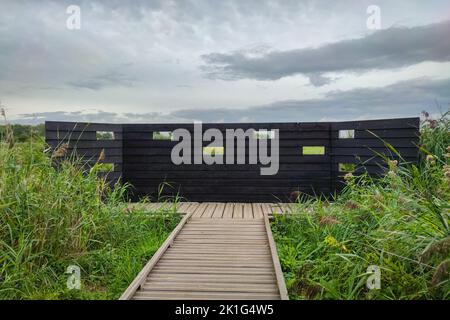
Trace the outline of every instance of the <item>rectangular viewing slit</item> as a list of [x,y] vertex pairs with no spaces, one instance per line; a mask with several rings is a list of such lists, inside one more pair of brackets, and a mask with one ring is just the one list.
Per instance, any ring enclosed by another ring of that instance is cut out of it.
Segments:
[[154,131],[152,136],[153,140],[167,140],[172,141],[173,139],[173,135],[171,131]]
[[355,137],[355,130],[351,129],[349,130],[339,130],[339,139],[354,139]]
[[217,155],[223,155],[224,153],[224,147],[203,147],[203,155],[208,155],[212,156]]
[[340,163],[338,164],[339,170],[339,172],[351,173],[355,171],[356,169],[356,164],[352,163]]
[[113,131],[96,131],[96,139],[99,140],[113,140],[115,139]]
[[303,146],[302,149],[302,155],[325,155],[325,147],[323,146]]
[[273,130],[261,129],[259,130],[254,130],[253,133],[253,138],[256,139],[274,139],[275,137],[275,131]]

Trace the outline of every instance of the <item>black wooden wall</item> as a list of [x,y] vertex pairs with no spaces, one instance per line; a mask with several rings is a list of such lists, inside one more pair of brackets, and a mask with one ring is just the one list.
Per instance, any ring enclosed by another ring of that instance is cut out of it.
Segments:
[[[375,153],[381,153],[393,158],[399,157],[386,146],[387,142],[400,153],[404,161],[413,162],[417,161],[417,145],[419,133],[419,118],[393,119],[343,122],[288,123],[203,124],[203,132],[209,128],[216,128],[222,131],[224,136],[226,129],[279,129],[280,163],[278,174],[271,176],[260,175],[261,165],[239,164],[207,165],[176,165],[171,162],[171,151],[176,141],[153,139],[153,132],[162,131],[172,131],[179,128],[184,128],[193,133],[193,124],[99,124],[56,122],[46,122],[46,139],[53,148],[63,141],[70,141],[71,150],[83,156],[90,162],[95,162],[103,148],[106,158],[102,161],[115,163],[115,171],[108,176],[112,182],[122,175],[122,180],[132,184],[134,197],[150,196],[154,198],[178,195],[189,201],[220,201],[259,202],[287,201],[295,190],[310,194],[329,194],[339,190],[343,187],[342,178],[345,172],[339,172],[339,163],[358,163],[357,173],[365,170],[374,175],[382,174],[387,163]],[[325,146],[325,155],[302,155],[302,146]],[[114,131],[116,140],[111,141],[96,141],[96,131]],[[339,130],[354,130],[354,138],[339,139]],[[203,146],[207,146],[210,142],[203,142]]]

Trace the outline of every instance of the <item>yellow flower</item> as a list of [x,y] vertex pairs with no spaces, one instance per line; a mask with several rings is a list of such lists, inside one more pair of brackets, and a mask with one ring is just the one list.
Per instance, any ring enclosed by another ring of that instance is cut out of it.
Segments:
[[396,177],[396,173],[394,171],[390,170],[389,172],[388,170],[388,176],[392,178],[395,177]]
[[434,165],[436,161],[435,157],[432,155],[427,155],[426,160],[429,164],[430,162],[430,165]]
[[352,173],[351,172],[346,174],[345,173],[344,180],[349,181],[353,179],[353,177],[354,177]]
[[349,252],[350,251],[345,245],[341,243],[332,236],[331,235],[327,235],[324,240],[324,242],[327,246],[339,248],[345,251],[345,252]]
[[395,171],[396,167],[397,169],[398,161],[396,160],[389,160],[388,163],[389,168],[391,171]]

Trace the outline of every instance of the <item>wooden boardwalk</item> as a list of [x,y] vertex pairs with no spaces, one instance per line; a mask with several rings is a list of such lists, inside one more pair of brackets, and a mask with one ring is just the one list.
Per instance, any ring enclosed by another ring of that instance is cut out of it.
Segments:
[[242,300],[260,299],[265,300],[288,299],[287,293],[281,268],[270,228],[268,216],[270,206],[264,204],[182,203],[179,209],[186,214],[176,228],[119,299],[125,300],[134,299],[192,299],[201,300],[208,299],[221,300],[225,299]]
[[293,212],[292,203],[240,203],[206,202],[180,202],[176,204],[172,203],[167,203],[155,202],[157,203],[140,204],[136,204],[136,206],[141,206],[148,210],[175,210],[181,214],[192,214],[192,218],[227,218],[244,219],[263,218],[264,214],[266,214],[270,217],[276,214],[287,214]]

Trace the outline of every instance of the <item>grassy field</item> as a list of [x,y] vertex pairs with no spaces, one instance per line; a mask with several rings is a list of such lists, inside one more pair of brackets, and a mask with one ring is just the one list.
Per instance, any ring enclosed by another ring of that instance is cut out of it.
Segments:
[[[124,208],[123,203],[126,186],[117,186],[111,189],[104,180],[97,177],[94,171],[86,171],[75,162],[64,162],[57,168],[52,166],[51,154],[44,152],[45,146],[39,134],[24,142],[15,141],[12,133],[4,128],[0,149],[0,299],[109,299],[118,298],[146,262],[159,247],[180,219],[177,214],[162,212],[129,211]],[[81,290],[69,290],[66,284],[69,274],[64,273],[71,264],[81,268]]]
[[[421,130],[421,163],[417,166],[387,160],[390,170],[384,178],[375,181],[366,175],[358,177],[347,174],[345,191],[333,201],[300,197],[295,215],[277,217],[272,226],[288,288],[291,299],[450,299],[450,121],[446,114],[441,120],[435,120],[428,118],[423,122]],[[377,266],[381,273],[380,289],[369,290],[365,284],[371,273],[366,271],[370,265]]]

